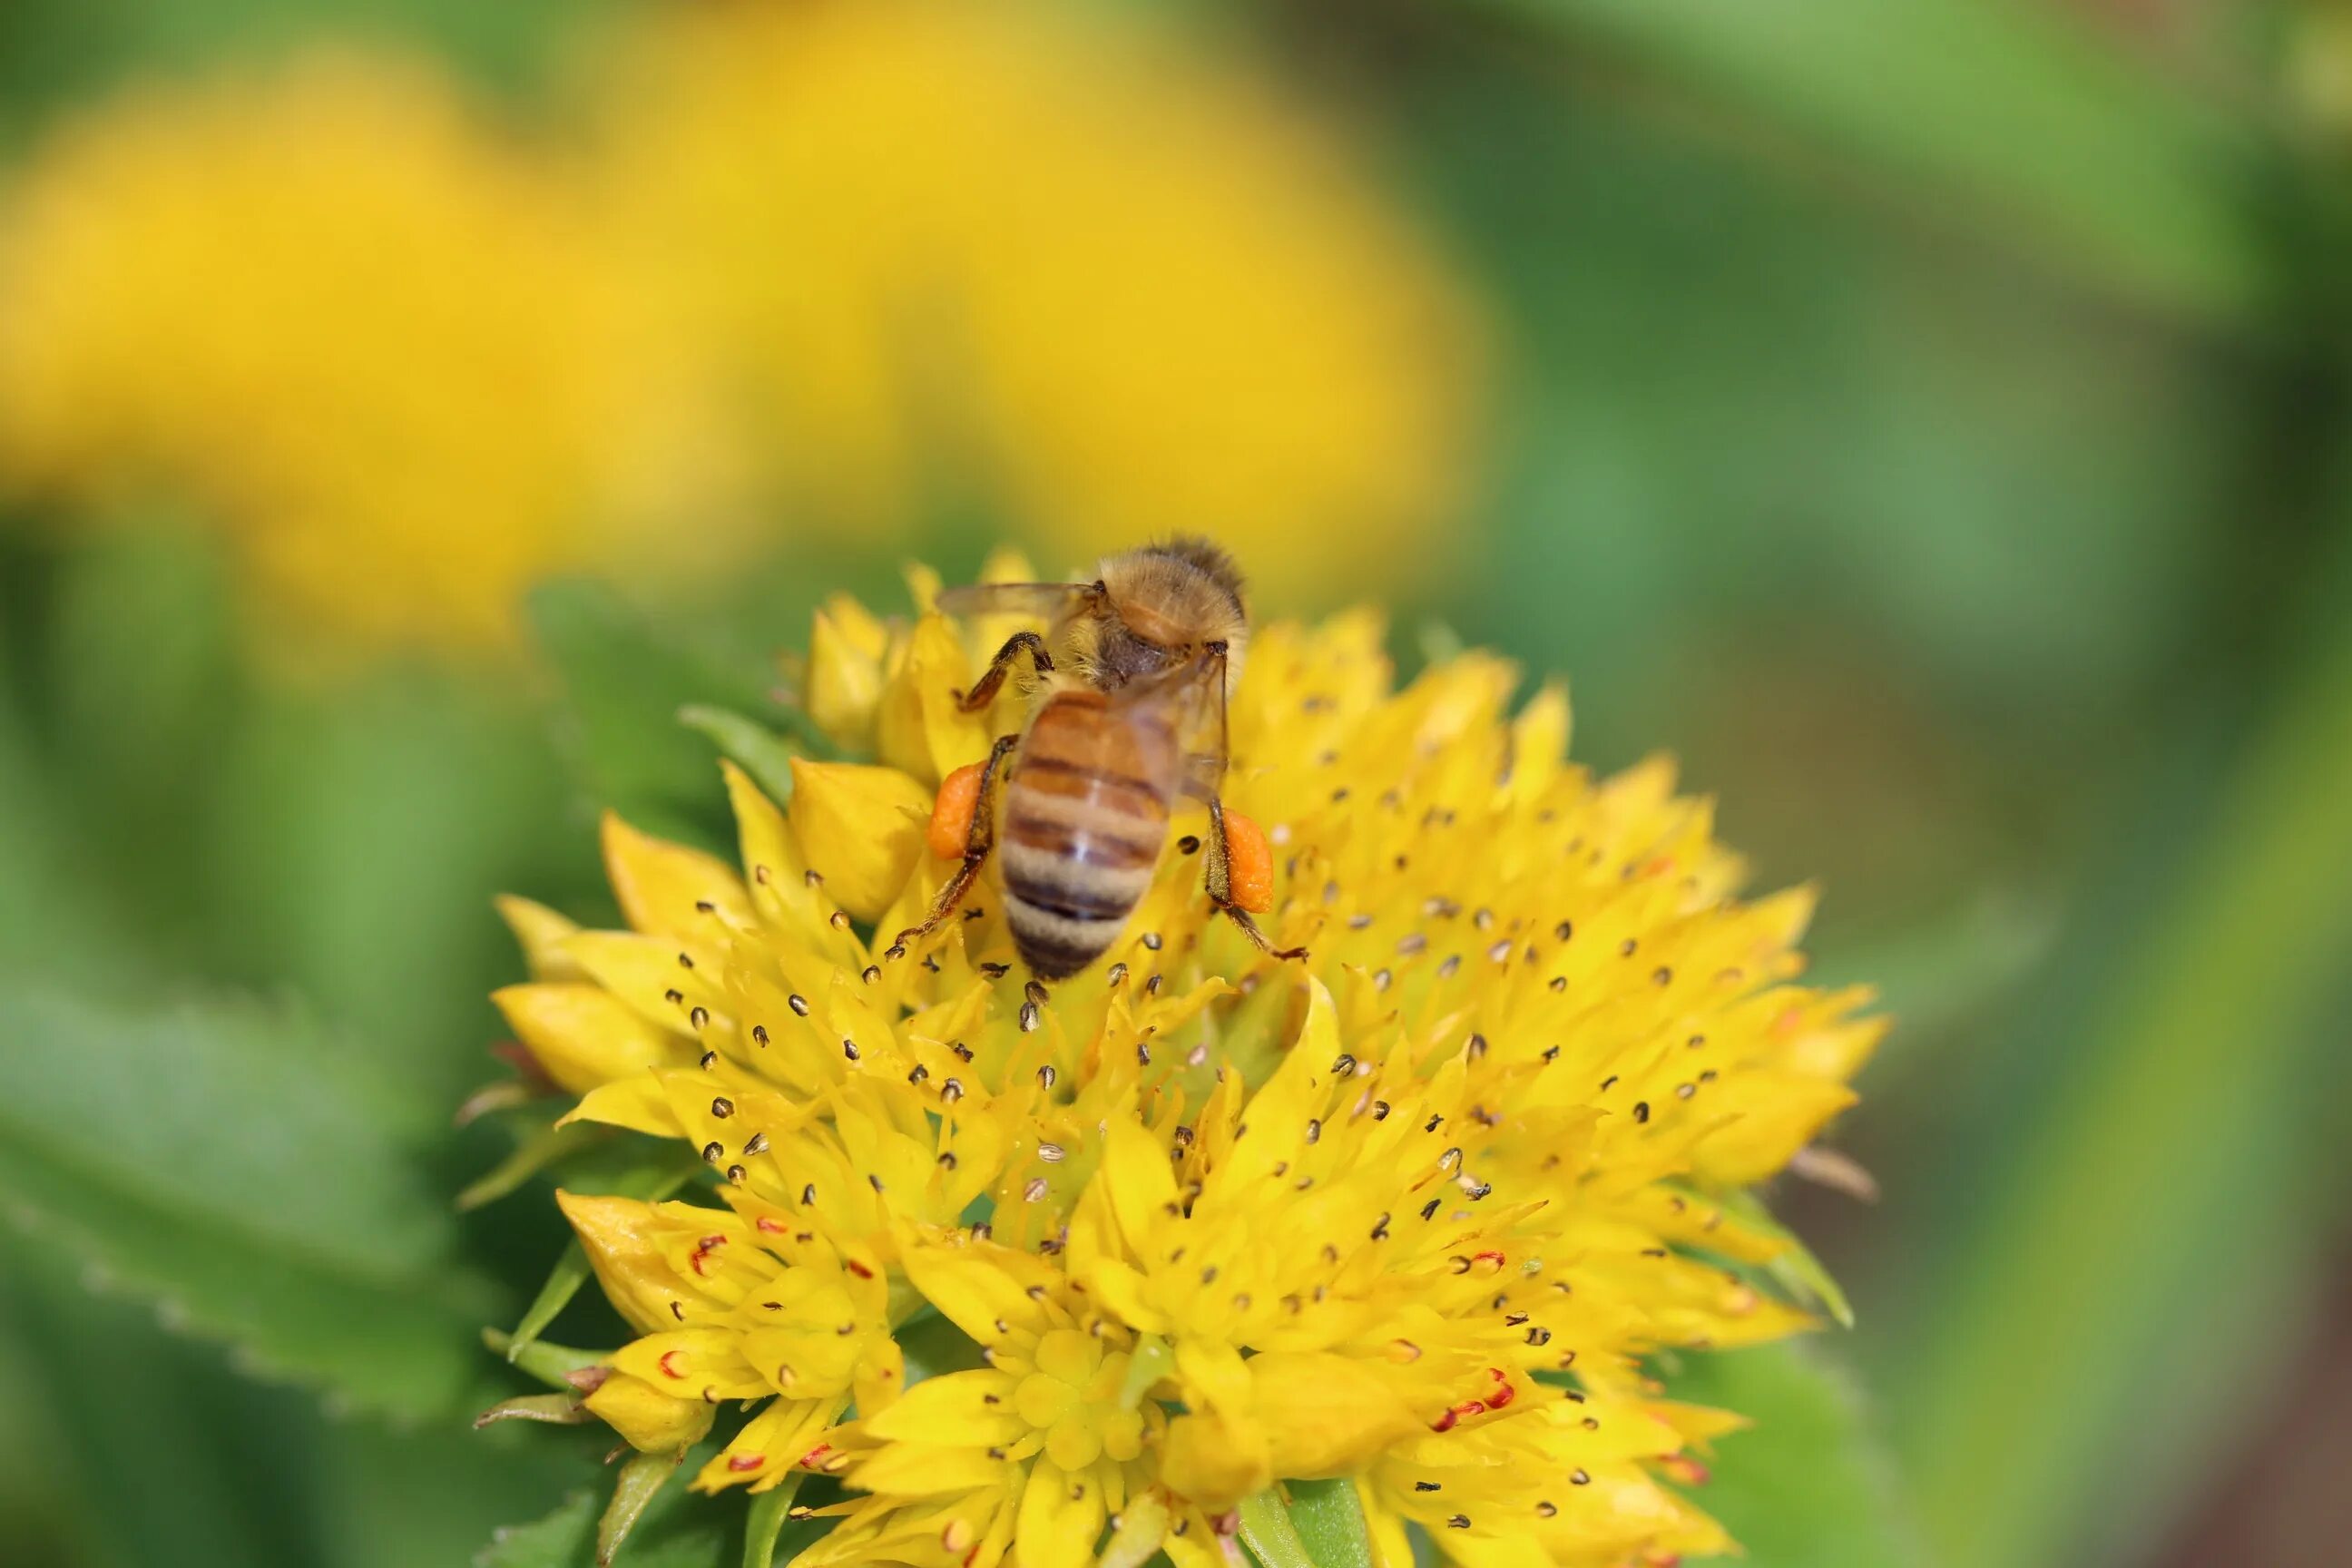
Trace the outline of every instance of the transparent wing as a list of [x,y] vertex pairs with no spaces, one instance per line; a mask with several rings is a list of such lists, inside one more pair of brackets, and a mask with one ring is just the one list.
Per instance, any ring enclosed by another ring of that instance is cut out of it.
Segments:
[[1147,710],[1166,716],[1173,724],[1183,752],[1185,791],[1202,796],[1217,792],[1227,763],[1226,662],[1222,656],[1204,656],[1152,677],[1135,681],[1108,693],[1114,714],[1132,714]]
[[937,607],[945,614],[959,617],[1001,615],[1033,616],[1045,620],[1057,620],[1074,610],[1091,591],[1091,584],[1066,583],[969,584],[943,589],[937,596]]

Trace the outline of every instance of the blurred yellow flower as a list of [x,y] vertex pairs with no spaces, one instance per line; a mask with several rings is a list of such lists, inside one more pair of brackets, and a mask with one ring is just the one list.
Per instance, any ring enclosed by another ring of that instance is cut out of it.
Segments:
[[344,643],[481,645],[504,638],[520,587],[547,570],[606,558],[614,542],[602,535],[629,366],[611,284],[576,207],[534,161],[493,137],[436,73],[413,62],[337,55],[309,58],[266,79],[135,90],[63,129],[37,152],[0,219],[0,471],[10,484],[62,492],[100,510],[154,489],[184,500],[226,533],[278,619]]
[[837,5],[666,7],[656,24],[625,36],[599,85],[609,217],[657,292],[709,345],[790,510],[902,527],[922,508],[982,499],[1057,564],[1097,553],[1103,539],[1184,530],[1246,542],[1260,583],[1285,593],[1401,576],[1433,528],[1457,519],[1476,356],[1473,312],[1424,243],[1309,124],[1251,82],[1038,5],[961,6],[914,0],[850,0]]
[[[625,1436],[677,1448],[702,1401],[747,1399],[761,1407],[699,1471],[698,1487],[775,1489],[821,1473],[848,1489],[801,1563],[1076,1568],[1101,1562],[1220,1568],[1244,1511],[1278,1482],[1342,1481],[1361,1510],[1380,1568],[1408,1568],[1421,1532],[1452,1563],[1606,1568],[1726,1550],[1724,1532],[1669,1484],[1703,1474],[1685,1454],[1739,1423],[1668,1399],[1652,1352],[1747,1345],[1806,1329],[1812,1320],[1760,1270],[1791,1245],[1746,1201],[1853,1100],[1847,1086],[1883,1031],[1864,993],[1799,985],[1807,893],[1740,900],[1740,866],[1659,762],[1598,782],[1567,761],[1568,703],[1555,687],[1512,712],[1513,668],[1473,652],[1395,687],[1376,616],[1258,629],[1233,707],[1229,803],[1264,824],[1280,858],[1267,933],[1308,953],[1277,963],[1216,917],[1202,891],[1199,807],[1173,822],[1150,887],[1102,961],[1047,990],[1020,971],[992,880],[938,932],[898,945],[948,870],[903,824],[932,779],[979,758],[991,731],[901,727],[899,761],[800,773],[783,811],[730,768],[742,870],[613,826],[606,856],[631,933],[581,932],[530,905],[508,907],[536,979],[501,996],[530,1046],[582,1100],[569,1117],[685,1142],[711,1171],[708,1202],[564,1201],[608,1294],[644,1337],[609,1355],[604,1415]],[[927,611],[910,631],[838,600],[823,612],[839,645],[808,670],[812,691],[835,691],[842,733],[888,734],[877,717],[966,685],[997,636]],[[919,1327],[937,1355],[944,1330],[979,1368],[915,1380],[897,1345]]]

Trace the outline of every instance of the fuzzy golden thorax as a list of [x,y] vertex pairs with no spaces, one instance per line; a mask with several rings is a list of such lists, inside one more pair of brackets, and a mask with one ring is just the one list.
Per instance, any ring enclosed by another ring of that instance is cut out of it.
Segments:
[[1176,668],[1214,643],[1224,644],[1227,689],[1238,679],[1245,653],[1247,628],[1240,574],[1224,551],[1204,540],[1181,538],[1104,558],[1098,568],[1099,589],[1093,614],[1076,616],[1067,631],[1071,654],[1098,685],[1116,686]]

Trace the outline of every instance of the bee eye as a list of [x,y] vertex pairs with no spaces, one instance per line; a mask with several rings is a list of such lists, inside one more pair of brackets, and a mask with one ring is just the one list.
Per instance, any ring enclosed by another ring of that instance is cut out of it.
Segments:
[[1108,596],[1107,582],[1098,578],[1092,585],[1091,592],[1097,596]]

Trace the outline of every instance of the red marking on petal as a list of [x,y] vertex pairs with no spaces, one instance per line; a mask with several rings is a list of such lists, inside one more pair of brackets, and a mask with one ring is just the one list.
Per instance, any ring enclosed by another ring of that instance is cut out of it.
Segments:
[[686,1375],[677,1363],[682,1359],[682,1351],[674,1350],[664,1352],[659,1358],[657,1364],[666,1376],[681,1379]]
[[1489,1368],[1490,1373],[1495,1379],[1497,1385],[1486,1397],[1486,1403],[1489,1408],[1499,1409],[1508,1405],[1516,1397],[1516,1389],[1500,1369]]
[[871,1279],[874,1276],[872,1269],[864,1264],[854,1259],[845,1260],[845,1266],[851,1274],[862,1279]]
[[785,1234],[787,1227],[771,1216],[761,1215],[755,1222],[758,1229],[768,1234]]
[[765,1456],[754,1454],[730,1456],[728,1461],[728,1469],[737,1472],[747,1472],[760,1469],[765,1463]]
[[800,1467],[808,1469],[816,1469],[833,1451],[833,1445],[821,1443],[803,1456],[798,1462]]
[[1436,1420],[1429,1424],[1433,1432],[1442,1433],[1451,1430],[1458,1422],[1459,1416],[1456,1411],[1449,1409]]

